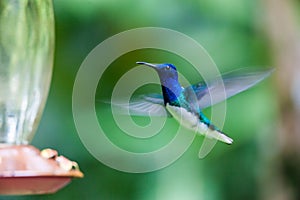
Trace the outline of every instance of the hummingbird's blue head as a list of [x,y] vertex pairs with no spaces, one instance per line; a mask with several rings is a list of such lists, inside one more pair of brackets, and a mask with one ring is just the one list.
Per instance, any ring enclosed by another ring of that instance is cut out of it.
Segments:
[[138,64],[145,65],[150,67],[154,69],[155,69],[159,76],[161,81],[165,83],[167,80],[171,80],[178,81],[178,75],[176,67],[172,64],[167,63],[161,64],[153,64],[145,62],[135,62]]
[[182,90],[182,88],[179,82],[178,81],[178,74],[176,68],[173,64],[166,63],[162,64],[154,64],[143,62],[135,62],[138,64],[145,65],[155,69],[159,76],[162,88],[164,99],[165,104],[169,102],[176,102]]

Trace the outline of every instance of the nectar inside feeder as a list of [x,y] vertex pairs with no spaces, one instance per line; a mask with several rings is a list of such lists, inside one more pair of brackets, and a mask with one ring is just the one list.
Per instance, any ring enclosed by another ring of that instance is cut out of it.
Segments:
[[0,194],[10,195],[39,194],[51,193],[55,192],[67,184],[74,177],[83,177],[76,163],[58,154],[56,150],[46,149],[41,151],[29,144],[34,135],[40,120],[46,101],[51,80],[54,49],[54,21],[52,0],[35,0],[19,1],[5,0],[0,2]]

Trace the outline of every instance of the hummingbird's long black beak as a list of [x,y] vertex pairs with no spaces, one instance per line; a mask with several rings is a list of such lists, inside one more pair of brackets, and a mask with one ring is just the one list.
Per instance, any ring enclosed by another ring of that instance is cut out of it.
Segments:
[[157,69],[157,65],[145,62],[136,62],[136,64],[145,65],[155,69]]

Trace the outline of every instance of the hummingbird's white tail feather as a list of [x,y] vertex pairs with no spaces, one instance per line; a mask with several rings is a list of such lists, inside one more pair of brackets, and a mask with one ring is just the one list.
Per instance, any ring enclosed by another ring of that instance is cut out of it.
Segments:
[[229,137],[220,131],[216,130],[208,129],[206,133],[205,134],[206,136],[210,138],[214,138],[228,144],[232,144],[233,143],[233,139]]

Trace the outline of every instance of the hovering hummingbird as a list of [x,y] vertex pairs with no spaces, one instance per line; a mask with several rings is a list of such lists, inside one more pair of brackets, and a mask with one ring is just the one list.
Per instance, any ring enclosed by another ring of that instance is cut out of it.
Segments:
[[[218,103],[251,87],[269,76],[273,70],[252,71],[244,73],[230,73],[222,76],[223,84],[217,81],[213,82],[208,85],[203,82],[186,87],[182,87],[178,79],[178,73],[176,67],[172,64],[167,63],[161,64],[153,64],[145,62],[135,62],[138,64],[148,66],[154,69],[158,74],[161,84],[162,94],[153,94],[143,95],[138,99],[128,104],[118,104],[117,106],[124,108],[126,107],[132,115],[146,115],[159,116],[168,115],[175,118],[181,125],[202,135],[219,140],[228,144],[232,144],[233,140],[224,133],[218,128],[203,114],[202,109],[203,109],[212,105],[210,95],[215,97],[213,104]],[[213,95],[221,92],[225,90],[226,96],[222,95]]]

